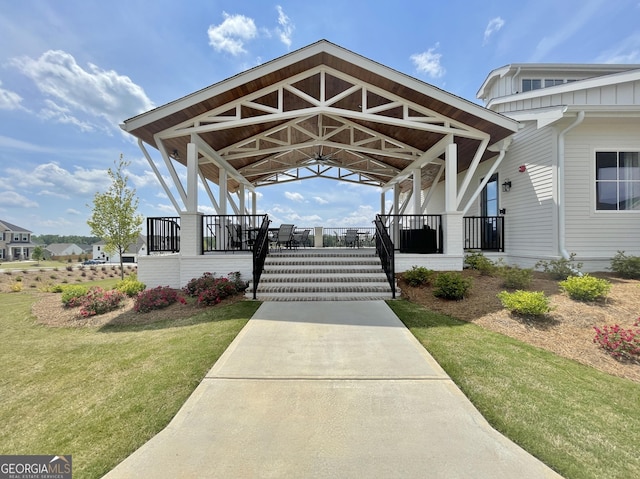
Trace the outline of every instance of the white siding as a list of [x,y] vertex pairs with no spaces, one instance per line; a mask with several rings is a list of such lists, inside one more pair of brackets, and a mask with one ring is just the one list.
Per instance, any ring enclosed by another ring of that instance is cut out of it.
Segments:
[[[510,179],[513,188],[508,192],[500,192],[500,207],[506,209],[505,220],[505,249],[507,254],[524,255],[554,255],[557,251],[557,212],[554,187],[555,177],[555,164],[556,136],[551,128],[536,129],[534,124],[530,124],[516,135],[498,171],[500,183]],[[526,167],[526,172],[518,172],[521,165]]]
[[625,250],[627,254],[640,255],[640,211],[595,211],[595,151],[601,149],[640,150],[640,118],[591,118],[587,117],[583,123],[567,135],[565,152],[565,171],[567,182],[565,202],[566,206],[566,243],[568,252],[575,252],[580,259],[595,259],[610,258],[619,250]]
[[173,288],[180,288],[186,285],[191,279],[200,277],[204,272],[209,272],[217,276],[227,276],[233,272],[239,271],[243,280],[250,281],[252,274],[252,256],[248,254],[235,254],[230,253],[226,254],[185,257],[178,254],[168,255],[142,256],[138,257],[138,279],[145,284],[148,289],[160,286],[169,286]]

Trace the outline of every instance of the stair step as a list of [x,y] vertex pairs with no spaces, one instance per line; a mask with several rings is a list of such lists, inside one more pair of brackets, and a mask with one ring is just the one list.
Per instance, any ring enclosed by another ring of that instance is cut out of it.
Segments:
[[263,273],[260,280],[260,284],[267,282],[271,282],[307,283],[311,283],[315,282],[322,283],[330,282],[335,283],[378,283],[376,282],[386,283],[387,280],[384,274],[373,275],[369,274],[358,275],[354,274],[346,276],[337,276],[334,274],[316,274],[310,275],[306,272],[303,274],[290,274],[285,278],[279,274],[273,274]]
[[[361,300],[387,300],[392,298],[391,290],[375,250],[327,251],[300,250],[290,251],[284,250],[280,252],[270,252],[266,259],[263,272],[256,293],[256,299],[264,301],[312,301]],[[246,295],[252,297],[253,286],[250,284]]]
[[313,295],[309,295],[302,293],[289,293],[281,295],[262,295],[258,293],[257,300],[264,301],[379,301],[389,300],[393,298],[390,292],[383,294],[378,294],[364,293],[360,294],[356,293],[328,293]]
[[278,268],[266,267],[263,271],[263,275],[268,274],[293,275],[297,274],[316,275],[326,274],[341,275],[364,274],[372,275],[383,274],[381,267],[354,268],[349,265],[345,265],[345,267],[315,268],[306,268],[303,266],[299,266],[295,268]]

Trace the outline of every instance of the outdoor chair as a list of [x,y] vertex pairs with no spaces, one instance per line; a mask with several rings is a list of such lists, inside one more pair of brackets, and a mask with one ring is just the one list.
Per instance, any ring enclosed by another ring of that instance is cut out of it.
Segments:
[[287,248],[291,248],[293,241],[293,233],[295,226],[292,224],[282,224],[279,228],[277,234],[275,238],[274,246],[281,250],[283,245]]
[[345,246],[348,247],[359,247],[359,241],[357,229],[347,229],[345,236]]
[[293,234],[293,245],[297,247],[298,246],[303,245],[301,246],[306,247],[308,242],[308,238],[310,231],[309,229],[305,229],[304,231],[296,233]]
[[240,224],[227,224],[226,227],[228,231],[229,235],[229,244],[232,249],[242,249],[243,244],[242,237],[242,230]]

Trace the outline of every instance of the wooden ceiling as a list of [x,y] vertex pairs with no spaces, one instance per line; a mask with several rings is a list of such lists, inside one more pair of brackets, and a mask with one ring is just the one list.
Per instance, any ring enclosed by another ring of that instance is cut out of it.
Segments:
[[[458,172],[468,167],[483,139],[488,139],[489,145],[496,144],[517,130],[516,122],[430,85],[390,69],[325,41],[324,40],[124,122],[123,129],[182,164],[186,164],[186,146],[195,134],[216,153],[215,158],[200,149],[200,167],[204,177],[218,184],[219,166],[224,162],[251,184],[257,186],[320,176],[381,186],[397,180],[403,190],[411,187],[411,183],[401,173],[447,136],[452,135],[458,146]],[[423,189],[430,185],[440,167],[441,152],[434,150],[429,161],[421,163]],[[230,175],[228,189],[235,192],[240,184],[238,176]],[[483,161],[495,155],[489,151],[483,151]]]

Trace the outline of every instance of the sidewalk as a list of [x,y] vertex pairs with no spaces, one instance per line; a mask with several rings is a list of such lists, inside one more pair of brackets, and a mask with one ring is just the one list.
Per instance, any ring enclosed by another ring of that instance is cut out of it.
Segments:
[[259,309],[167,427],[105,476],[109,479],[132,478],[436,478],[554,478],[561,477],[491,428],[434,360],[415,339],[383,301],[344,301],[336,302],[265,302]]

